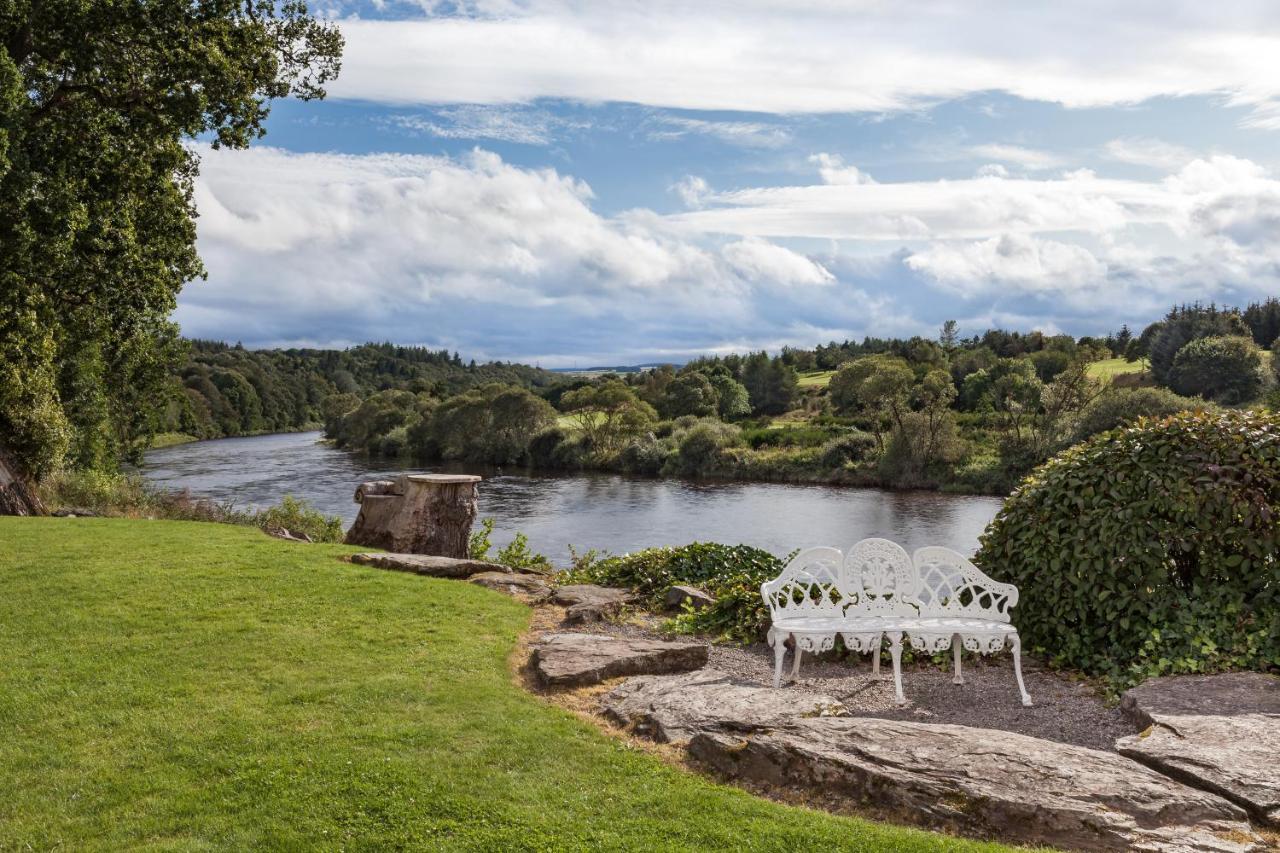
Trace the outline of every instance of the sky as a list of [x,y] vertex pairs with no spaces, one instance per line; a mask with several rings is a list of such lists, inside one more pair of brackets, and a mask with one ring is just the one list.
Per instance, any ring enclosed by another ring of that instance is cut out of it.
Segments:
[[277,101],[262,141],[246,151],[213,150],[199,140],[198,245],[209,275],[185,287],[175,317],[186,335],[263,346],[343,346],[385,340],[556,367],[628,364],[882,336],[935,335],[943,320],[955,319],[965,337],[993,327],[1085,335],[1147,325],[1175,303],[1197,300],[1242,305],[1280,292],[1280,4],[1183,2],[861,1],[476,0],[320,1],[312,10],[336,23],[347,38],[342,73],[322,102]]

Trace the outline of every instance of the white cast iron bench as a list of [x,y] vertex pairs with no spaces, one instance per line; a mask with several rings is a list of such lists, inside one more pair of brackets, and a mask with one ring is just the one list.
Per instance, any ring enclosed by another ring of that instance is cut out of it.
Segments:
[[917,651],[932,654],[953,649],[954,684],[964,684],[961,668],[961,648],[986,655],[1002,650],[1008,642],[1013,658],[1017,684],[1024,707],[1032,704],[1023,682],[1020,664],[1020,640],[1008,613],[1018,602],[1018,588],[991,579],[959,553],[943,547],[921,547],[911,558],[901,546],[885,539],[866,539],[851,547],[846,555],[829,546],[802,550],[776,578],[763,584],[760,590],[772,617],[768,640],[775,652],[775,688],[780,687],[788,637],[794,644],[791,678],[797,678],[802,654],[831,650],[838,635],[850,651],[873,654],[872,674],[878,674],[883,639],[888,637],[897,703],[905,704],[901,675],[901,656],[904,636]]

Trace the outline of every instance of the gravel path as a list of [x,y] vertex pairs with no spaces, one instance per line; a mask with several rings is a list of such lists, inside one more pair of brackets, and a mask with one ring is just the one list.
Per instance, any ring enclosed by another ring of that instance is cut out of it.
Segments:
[[[1089,684],[1041,667],[1035,659],[1023,654],[1024,680],[1035,705],[1027,709],[1020,704],[1010,656],[1004,652],[985,658],[966,652],[961,661],[966,684],[952,685],[949,655],[946,667],[925,663],[903,666],[903,686],[909,704],[901,708],[894,704],[891,666],[887,652],[883,656],[879,678],[872,679],[870,655],[851,656],[843,660],[821,660],[806,656],[802,663],[799,681],[782,688],[838,696],[854,715],[935,723],[946,723],[1010,731],[1054,741],[1111,751],[1117,739],[1136,732],[1115,706],[1108,708]],[[708,666],[750,683],[772,684],[773,650],[762,643],[749,646],[711,644]],[[641,614],[625,622],[575,626],[572,630],[624,635],[657,636],[656,629],[663,619]],[[790,652],[785,663],[790,672]]]

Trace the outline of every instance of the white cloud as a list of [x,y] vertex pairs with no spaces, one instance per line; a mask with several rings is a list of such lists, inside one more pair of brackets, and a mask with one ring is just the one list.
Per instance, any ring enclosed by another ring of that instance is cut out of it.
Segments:
[[703,201],[711,192],[710,186],[705,179],[699,176],[686,175],[668,189],[679,197],[686,207],[693,208],[701,207]]
[[1029,7],[1018,0],[931,3],[926,13],[909,4],[863,3],[854,6],[822,0],[784,4],[747,0],[732,7],[661,0],[571,4],[556,0],[530,0],[472,9],[479,17],[451,15],[427,20],[342,21],[347,43],[343,74],[330,89],[334,96],[398,104],[517,103],[548,97],[594,102],[619,101],[669,107],[785,113],[904,110],[972,93],[995,91],[1077,107],[1131,104],[1159,96],[1222,94],[1232,104],[1250,108],[1247,125],[1280,128],[1280,73],[1280,6],[1256,2],[1228,10],[1192,1],[1120,6],[1103,0]]
[[1000,178],[1000,179],[1009,178],[1010,174],[1007,168],[1001,164],[984,164],[975,173],[975,177]]
[[[593,191],[584,183],[550,169],[522,169],[480,149],[461,159],[408,155],[297,154],[267,147],[229,153],[201,147],[202,173],[197,183],[199,246],[210,276],[186,288],[176,316],[187,334],[268,343],[394,339],[510,358],[593,351],[620,353],[620,346],[681,347],[694,353],[707,343],[707,329],[753,338],[773,336],[780,320],[764,309],[771,292],[829,285],[832,274],[800,253],[762,240],[716,241],[691,239],[648,210],[633,210],[608,218],[592,210]],[[850,289],[840,300],[859,302],[864,297]]]
[[854,166],[845,164],[841,156],[825,153],[819,153],[809,156],[808,161],[815,164],[819,167],[819,174],[825,184],[846,185],[874,184],[875,180],[869,175]]
[[649,132],[648,138],[655,141],[676,141],[693,134],[708,136],[729,144],[750,148],[778,148],[790,142],[791,134],[786,128],[766,123],[738,121],[718,121],[671,116],[661,116],[654,119],[658,126]]
[[1103,149],[1104,156],[1111,160],[1136,165],[1147,166],[1168,171],[1175,170],[1196,158],[1194,152],[1182,146],[1156,139],[1140,137],[1123,137],[1108,141]]
[[993,143],[971,146],[967,153],[976,158],[1014,164],[1028,170],[1037,171],[1051,169],[1064,163],[1059,156],[1044,151],[1008,144]]
[[1033,291],[1063,291],[1097,286],[1105,280],[1107,266],[1082,246],[1035,238],[1024,234],[1006,234],[983,241],[964,243],[937,243],[906,258],[905,263],[910,268],[970,295],[1000,287],[1010,286]]
[[482,105],[461,105],[455,107],[443,108],[430,115],[410,114],[397,114],[386,117],[385,122],[388,126],[411,133],[428,135],[441,138],[474,140],[487,139],[533,145],[547,145],[552,142],[556,133],[569,128],[581,129],[583,125],[570,123],[545,111]]
[[725,245],[723,252],[725,259],[734,270],[750,281],[782,285],[824,285],[834,282],[834,276],[820,264],[796,252],[758,238],[748,238]]

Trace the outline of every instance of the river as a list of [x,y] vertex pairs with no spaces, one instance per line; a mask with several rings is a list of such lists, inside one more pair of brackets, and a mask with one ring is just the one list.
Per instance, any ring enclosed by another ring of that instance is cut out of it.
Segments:
[[486,469],[480,466],[438,466],[408,470],[395,461],[366,459],[320,442],[320,433],[310,432],[203,441],[149,451],[141,470],[149,481],[166,488],[188,490],[195,496],[230,501],[242,508],[268,506],[287,494],[306,499],[325,513],[341,516],[349,525],[359,510],[352,497],[358,482],[405,471],[465,471],[485,476],[479,490],[479,517],[496,519],[495,544],[504,544],[518,531],[528,535],[532,548],[562,562],[568,555],[567,545],[624,553],[647,547],[702,541],[750,544],[783,556],[794,548],[816,545],[843,547],[865,537],[880,536],[898,541],[909,550],[925,545],[946,545],[969,555],[976,549],[979,536],[1001,505],[998,498],[829,486],[717,481],[698,482],[637,478],[605,473],[533,474],[515,469]]

